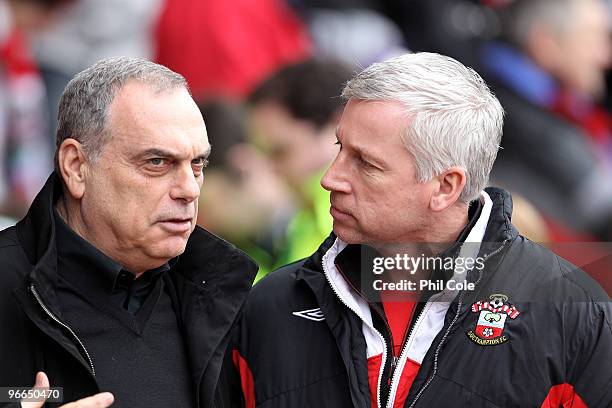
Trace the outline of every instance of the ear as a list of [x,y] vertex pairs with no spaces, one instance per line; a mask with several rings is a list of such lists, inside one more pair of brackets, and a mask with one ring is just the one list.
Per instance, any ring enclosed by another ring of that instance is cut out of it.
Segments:
[[81,199],[85,192],[85,182],[87,166],[87,161],[80,142],[71,138],[66,138],[61,144],[58,149],[58,162],[60,171],[68,192],[74,199]]
[[433,211],[440,212],[452,206],[459,198],[466,184],[466,174],[464,169],[460,167],[452,167],[433,179],[434,185],[430,199],[429,208]]

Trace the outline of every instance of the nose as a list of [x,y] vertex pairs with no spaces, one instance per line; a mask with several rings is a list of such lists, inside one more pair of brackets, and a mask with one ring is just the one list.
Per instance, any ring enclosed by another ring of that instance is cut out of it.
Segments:
[[177,171],[173,185],[170,190],[170,197],[175,200],[182,200],[188,203],[190,203],[198,199],[200,194],[201,184],[198,177],[194,174],[190,164],[186,166],[181,166]]
[[347,172],[344,168],[345,166],[340,152],[336,157],[331,165],[327,170],[321,180],[321,186],[326,190],[332,192],[332,191],[337,192],[350,193],[350,184]]

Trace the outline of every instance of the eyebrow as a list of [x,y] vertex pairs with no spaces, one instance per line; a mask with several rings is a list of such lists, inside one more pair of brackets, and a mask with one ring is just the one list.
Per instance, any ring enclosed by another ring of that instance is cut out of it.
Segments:
[[[385,162],[380,159],[376,158],[374,154],[371,153],[366,149],[361,146],[349,145],[350,149],[356,152],[363,159],[381,168],[382,169],[386,168]],[[335,134],[337,139],[340,140],[339,135],[339,125],[336,129]]]
[[370,162],[375,165],[384,169],[386,167],[383,161],[382,160],[377,158],[373,155],[367,151],[362,149],[358,147],[353,149],[360,154],[363,159]]
[[[169,151],[161,149],[156,148],[152,148],[144,151],[138,154],[137,156],[142,157],[148,157],[153,156],[162,158],[175,159],[179,159],[180,157],[173,153]],[[211,151],[211,146],[209,146],[204,152],[196,156],[194,159],[205,159],[207,160],[210,155]]]

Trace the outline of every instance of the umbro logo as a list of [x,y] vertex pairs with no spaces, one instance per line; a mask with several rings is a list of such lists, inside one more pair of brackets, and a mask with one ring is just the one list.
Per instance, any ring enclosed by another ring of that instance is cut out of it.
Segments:
[[293,315],[317,322],[325,320],[325,317],[323,313],[320,308],[314,308],[316,309],[311,309],[300,311],[292,312]]

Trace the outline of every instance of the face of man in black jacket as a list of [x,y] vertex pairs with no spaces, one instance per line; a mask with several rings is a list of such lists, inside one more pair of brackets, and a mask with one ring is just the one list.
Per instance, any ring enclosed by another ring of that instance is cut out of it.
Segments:
[[149,85],[132,80],[117,91],[110,106],[107,128],[110,138],[102,148],[99,158],[88,157],[81,143],[71,138],[64,140],[58,150],[59,166],[65,185],[64,201],[57,206],[60,213],[76,232],[107,255],[137,275],[147,270],[158,267],[183,252],[189,236],[194,229],[197,215],[197,202],[203,180],[203,171],[210,149],[202,116],[185,87],[158,92]]
[[334,221],[334,233],[346,242],[351,243],[385,244],[415,242],[452,242],[467,222],[467,204],[458,199],[466,183],[466,171],[461,167],[453,166],[429,180],[421,182],[418,178],[414,159],[404,144],[402,136],[412,120],[406,118],[405,109],[401,103],[389,101],[368,101],[351,99],[344,110],[337,132],[339,151],[337,157],[322,179],[321,185],[332,194],[330,212]]

